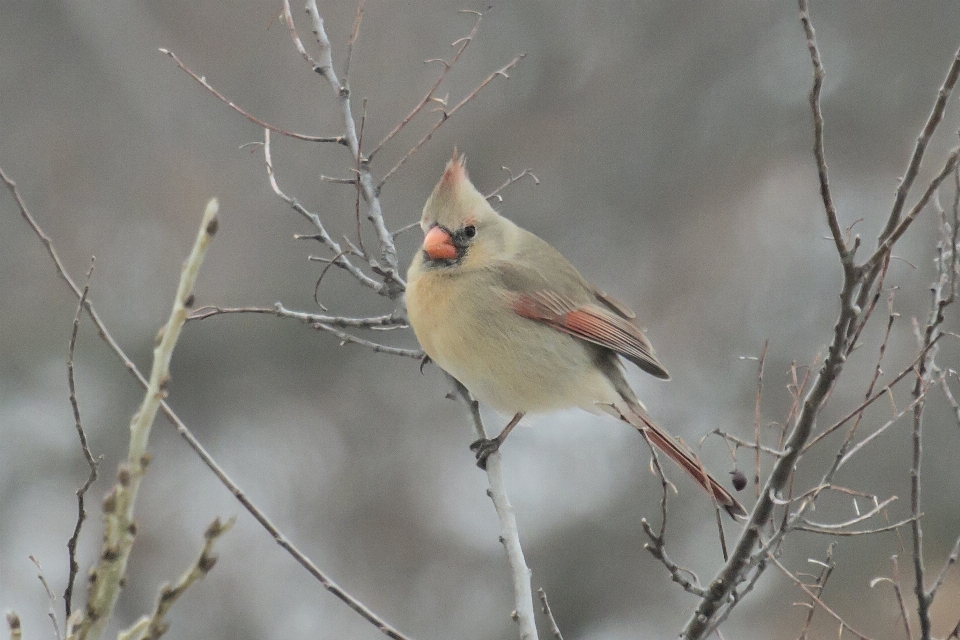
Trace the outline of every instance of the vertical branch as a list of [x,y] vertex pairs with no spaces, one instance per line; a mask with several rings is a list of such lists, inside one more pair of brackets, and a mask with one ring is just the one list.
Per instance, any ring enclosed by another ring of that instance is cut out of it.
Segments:
[[851,332],[862,310],[855,303],[857,294],[865,285],[862,271],[854,265],[853,258],[857,243],[849,250],[843,239],[830,194],[822,143],[822,118],[819,107],[819,88],[822,84],[823,71],[806,0],[798,0],[801,20],[807,37],[807,42],[814,68],[814,89],[811,93],[810,101],[815,123],[815,141],[814,150],[820,178],[820,190],[828,222],[843,269],[843,284],[840,296],[840,309],[827,355],[809,390],[806,394],[786,443],[784,455],[776,460],[748,522],[729,559],[710,584],[706,594],[682,631],[681,637],[690,640],[704,638],[713,626],[714,617],[728,600],[750,564],[752,555],[760,540],[761,531],[773,514],[777,496],[787,487],[802,451],[812,432],[818,415],[845,364]]
[[164,397],[169,380],[169,366],[174,348],[187,315],[187,301],[190,296],[206,251],[218,227],[216,199],[210,199],[192,250],[184,265],[170,317],[154,350],[154,360],[145,396],[130,425],[130,439],[127,460],[120,465],[117,483],[104,501],[104,539],[99,562],[91,574],[87,606],[71,637],[80,640],[100,638],[110,619],[122,586],[135,536],[134,510],[138,490],[150,458],[147,449],[152,423]]
[[[379,199],[379,190],[375,185],[369,169],[369,162],[362,157],[356,125],[352,113],[349,87],[340,81],[333,68],[331,46],[324,24],[315,0],[307,0],[306,9],[312,21],[314,34],[321,50],[314,70],[326,79],[337,95],[343,119],[347,144],[353,157],[360,167],[360,172],[357,176],[367,208],[367,217],[375,229],[379,242],[380,253],[385,262],[384,275],[388,294],[391,299],[398,299],[403,290],[403,282],[399,274],[399,263],[392,235],[386,227]],[[292,17],[289,11],[289,0],[284,0],[285,13],[288,23],[292,24]]]
[[[514,509],[505,491],[501,468],[501,454],[495,451],[487,460],[486,470],[490,486],[487,493],[493,502],[500,524],[500,540],[504,547],[511,570],[515,602],[515,607],[511,615],[519,627],[521,640],[537,640],[538,636],[535,622],[534,605],[534,597],[531,585],[531,571],[526,563],[520,542]],[[448,374],[459,396],[468,404],[478,439],[487,439],[479,410],[479,404],[461,383]]]
[[754,426],[756,451],[755,456],[754,482],[757,496],[755,497],[760,498],[761,435],[760,430],[761,406],[763,387],[763,373],[765,358],[769,342],[770,341],[766,340],[758,360],[757,375],[757,390],[755,407]]
[[937,349],[935,344],[941,333],[941,326],[945,318],[945,308],[954,301],[955,261],[956,246],[954,232],[946,222],[944,214],[940,229],[941,239],[939,243],[937,260],[938,278],[931,288],[932,295],[931,308],[923,331],[921,346],[927,351],[917,366],[917,379],[912,393],[915,400],[913,412],[911,475],[911,499],[910,504],[912,519],[910,526],[914,575],[914,589],[916,597],[921,640],[929,640],[931,633],[930,609],[935,592],[926,590],[923,548],[923,527],[920,521],[922,468],[923,414],[925,406],[925,394],[932,382],[933,374],[936,370],[935,360]]
[[886,226],[880,237],[881,241],[887,238],[899,224],[907,196],[919,172],[920,166],[927,147],[936,129],[943,117],[947,102],[960,76],[960,49],[958,49],[940,88],[932,109],[918,139],[906,171],[897,188],[893,207]]
[[814,71],[814,80],[809,99],[814,119],[814,151],[819,177],[821,197],[826,211],[828,224],[837,250],[842,262],[846,263],[848,259],[848,250],[843,238],[829,184],[827,163],[825,159],[823,134],[824,122],[820,106],[820,98],[825,72],[822,64],[814,30],[811,20],[806,0],[799,0],[800,18],[806,35],[808,47]]
[[69,395],[81,448],[89,468],[89,473],[85,482],[76,492],[78,503],[78,514],[74,531],[67,544],[69,564],[69,573],[67,585],[63,594],[65,611],[65,619],[69,620],[72,612],[72,598],[75,579],[80,567],[76,560],[76,549],[82,525],[86,518],[86,512],[84,502],[85,494],[98,476],[98,464],[91,453],[82,424],[76,391],[73,362],[80,320],[89,290],[89,283],[94,267],[94,259],[91,259],[91,264],[86,277],[86,282],[79,301],[74,319],[69,346],[67,366]]

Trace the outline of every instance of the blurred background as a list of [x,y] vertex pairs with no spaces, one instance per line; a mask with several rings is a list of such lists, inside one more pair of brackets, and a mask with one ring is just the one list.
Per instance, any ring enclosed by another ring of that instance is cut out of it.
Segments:
[[[752,439],[758,355],[768,339],[761,429],[774,442],[790,408],[790,363],[803,373],[825,350],[837,311],[840,271],[819,200],[807,99],[812,73],[795,2],[584,2],[496,3],[440,93],[456,103],[492,71],[526,52],[509,80],[497,79],[449,121],[384,187],[381,200],[390,229],[414,222],[454,145],[466,153],[472,178],[484,192],[527,167],[540,178],[507,188],[500,211],[559,247],[589,279],[636,309],[673,380],[665,385],[630,369],[630,379],[658,422],[694,445],[715,427]],[[157,50],[165,46],[237,104],[279,127],[319,136],[341,133],[335,97],[296,52],[274,2],[0,0],[0,159],[76,279],[97,259],[89,299],[140,368],[149,370],[153,337],[168,315],[179,272],[208,197],[220,197],[221,225],[196,287],[197,305],[284,305],[311,312],[323,247],[292,236],[313,230],[270,191],[260,149],[240,146],[262,139],[262,131],[212,97]],[[512,638],[512,593],[495,514],[467,445],[474,438],[463,406],[443,398],[449,389],[437,368],[378,354],[272,316],[232,315],[188,324],[174,356],[170,402],[225,469],[300,548],[341,585],[411,638]],[[673,638],[696,604],[643,548],[642,518],[658,521],[660,488],[639,435],[613,421],[574,412],[529,419],[506,443],[503,464],[535,588],[543,587],[566,638]],[[0,206],[0,607],[20,614],[28,638],[49,637],[48,603],[28,555],[37,557],[54,591],[63,593],[78,487],[86,476],[68,399],[65,362],[75,302],[5,189]],[[219,543],[220,563],[171,611],[169,638],[381,638],[380,633],[320,587],[258,526],[161,418],[150,441],[153,460],[141,491],[138,539],[112,630],[127,626],[152,607],[160,583],[174,578],[192,562],[212,517],[237,515],[237,525]],[[912,148],[960,40],[955,2],[814,2],[812,12],[827,72],[823,95],[828,159],[840,218],[873,246]],[[458,9],[488,9],[484,3],[368,1],[349,73],[357,118],[366,98],[365,148],[370,149],[423,97],[439,70],[425,59],[452,56],[451,42],[469,33],[474,19]],[[91,448],[103,460],[79,550],[84,571],[97,556],[100,502],[126,449],[127,424],[143,393],[84,319],[76,354],[78,398]],[[904,637],[891,587],[869,581],[891,572],[890,557],[897,553],[909,594],[909,557],[894,534],[839,539],[824,600],[861,631],[879,639]],[[928,403],[923,504],[928,571],[936,573],[960,531],[957,421],[939,393]],[[275,138],[272,153],[282,187],[322,217],[334,235],[354,234],[352,187],[319,182],[320,174],[348,178],[353,162],[344,148]],[[897,314],[880,384],[908,366],[917,353],[910,318],[926,318],[938,224],[929,210],[902,241],[888,278]],[[680,491],[669,500],[668,553],[707,582],[722,563],[711,505],[677,469],[668,469]],[[884,497],[897,494],[890,521],[909,515],[910,423],[904,419],[844,468],[837,482]],[[806,616],[797,587],[771,568],[722,629],[728,639],[795,638]],[[874,367],[887,312],[882,303],[822,417],[821,429],[859,405]],[[318,299],[335,314],[388,314],[390,305],[334,271],[321,282]],[[810,533],[790,537],[782,560],[796,572],[816,572],[830,540]],[[320,2],[340,72],[356,4]],[[960,111],[954,98],[921,172],[919,193],[955,143]],[[428,130],[436,115],[422,115],[376,157],[372,171],[381,176]],[[957,621],[960,575],[952,574],[934,606],[934,634],[947,635]],[[836,436],[802,462],[796,487],[817,483],[840,441]],[[723,478],[735,466],[724,443],[712,436],[699,449],[708,467]],[[812,518],[829,523],[854,516],[850,498],[825,499]],[[866,414],[862,436],[889,419],[886,402]],[[421,239],[415,228],[398,242],[405,267]],[[941,367],[959,366],[953,339],[939,351]],[[818,610],[814,635],[836,634],[836,624]],[[416,347],[407,331],[374,336],[399,346]],[[752,477],[752,454],[740,450],[738,466]],[[892,397],[899,408],[909,402],[904,388]],[[487,413],[491,431],[506,419]],[[752,506],[753,484],[740,497]],[[740,529],[726,522],[731,542]]]

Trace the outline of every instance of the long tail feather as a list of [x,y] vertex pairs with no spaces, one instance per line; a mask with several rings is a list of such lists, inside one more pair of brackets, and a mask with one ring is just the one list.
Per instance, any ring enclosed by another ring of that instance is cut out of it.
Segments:
[[746,511],[726,488],[706,471],[703,465],[693,452],[675,440],[649,417],[641,407],[637,406],[616,407],[618,417],[646,435],[649,441],[685,471],[734,518],[741,518],[747,515]]

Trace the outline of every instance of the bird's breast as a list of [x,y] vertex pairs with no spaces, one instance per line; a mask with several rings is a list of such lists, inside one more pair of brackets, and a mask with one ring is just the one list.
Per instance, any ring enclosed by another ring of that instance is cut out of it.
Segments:
[[617,395],[608,379],[598,371],[595,361],[598,352],[595,347],[538,322],[517,315],[512,308],[513,296],[481,272],[452,274],[439,270],[425,270],[408,280],[407,307],[411,325],[426,354],[439,366],[463,383],[478,399],[505,414],[520,412],[547,412],[577,406],[590,409],[596,402],[611,402]]

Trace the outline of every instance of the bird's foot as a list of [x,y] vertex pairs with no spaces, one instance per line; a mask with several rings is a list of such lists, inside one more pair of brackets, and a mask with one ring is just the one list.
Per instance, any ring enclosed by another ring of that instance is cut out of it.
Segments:
[[488,457],[499,449],[501,441],[497,439],[490,439],[482,438],[471,443],[469,449],[475,453],[477,461],[477,466],[485,471]]

